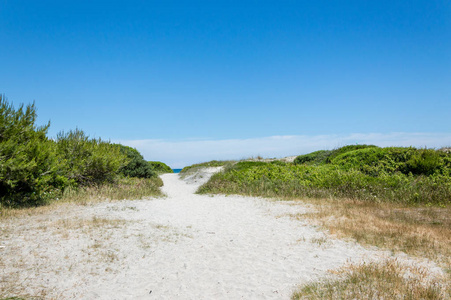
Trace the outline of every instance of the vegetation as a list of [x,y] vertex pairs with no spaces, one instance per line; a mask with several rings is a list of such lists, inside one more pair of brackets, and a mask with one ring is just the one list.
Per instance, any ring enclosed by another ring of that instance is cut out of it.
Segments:
[[357,265],[353,265],[339,270],[337,275],[338,279],[330,279],[318,282],[314,282],[303,286],[292,297],[293,300],[298,299],[432,299],[446,299],[451,296],[447,291],[448,285],[438,278],[429,279],[426,271],[419,267],[408,267],[404,266],[395,260],[389,260],[381,264],[373,263]]
[[104,200],[141,199],[145,197],[157,196],[161,195],[160,189],[163,185],[161,178],[155,176],[151,178],[121,177],[113,183],[108,183],[97,186],[88,186],[76,189],[70,188],[65,189],[60,202],[68,202],[81,204],[85,204]]
[[363,146],[358,149],[343,151],[339,149],[332,151],[338,155],[318,151],[306,156],[299,157],[294,164],[279,162],[266,163],[262,162],[239,162],[220,173],[214,175],[209,182],[200,188],[199,193],[233,193],[274,197],[281,197],[346,198],[380,202],[392,202],[410,204],[419,204],[448,205],[451,200],[451,155],[444,152],[430,149],[400,148],[381,148],[373,146]]
[[29,215],[42,214],[52,210],[57,206],[64,205],[88,205],[103,201],[111,201],[127,199],[140,199],[149,197],[162,195],[160,189],[163,185],[161,178],[157,177],[148,178],[120,177],[113,182],[97,185],[78,187],[68,186],[54,201],[49,201],[47,206],[29,207],[18,209],[10,209],[6,208],[0,209],[0,220],[3,218],[17,217],[25,215]]
[[123,175],[128,177],[147,178],[155,177],[156,173],[150,165],[144,159],[142,155],[135,149],[129,146],[117,145],[121,153],[125,154],[128,159],[128,162],[120,167],[119,172]]
[[227,164],[232,163],[232,161],[220,161],[215,160],[211,161],[202,163],[196,164],[189,166],[183,168],[180,173],[182,174],[185,173],[190,172],[195,169],[210,167],[216,167],[223,166]]
[[451,207],[413,206],[391,203],[378,203],[359,200],[341,199],[305,199],[315,205],[315,210],[309,213],[292,216],[300,220],[310,219],[313,223],[326,229],[329,233],[339,237],[350,238],[364,245],[375,246],[396,252],[400,251],[418,257],[424,257],[434,261],[441,265],[451,274],[451,216]]
[[331,163],[338,166],[342,169],[347,170],[355,169],[361,171],[362,173],[376,177],[383,174],[392,174],[401,173],[407,175],[421,175],[428,176],[435,175],[449,177],[451,176],[451,156],[443,151],[438,151],[431,149],[422,149],[393,147],[385,148],[378,148],[374,147],[355,151],[346,152],[331,159]]
[[50,124],[38,128],[35,124],[37,116],[34,104],[23,107],[23,105],[16,110],[0,95],[0,198],[0,203],[8,205],[40,204],[48,191],[48,186],[58,186],[64,183],[64,179],[57,175],[58,165],[58,160],[56,156],[56,144],[47,138],[46,134]]
[[[334,236],[351,238],[364,245],[373,245],[392,251],[402,251],[408,254],[433,260],[445,268],[445,277],[424,280],[431,274],[425,270],[408,268],[392,261],[362,265],[352,265],[340,271],[337,278],[305,285],[293,295],[293,299],[338,299],[357,298],[370,299],[377,298],[396,299],[405,297],[409,299],[443,299],[451,296],[450,278],[451,274],[451,218],[451,176],[450,151],[393,147],[383,148],[363,145],[359,146],[348,146],[330,151],[319,151],[297,157],[294,164],[278,162],[269,163],[259,162],[240,162],[226,168],[220,173],[213,175],[209,182],[199,188],[198,193],[230,193],[304,200],[315,205],[315,210],[311,213],[292,216],[301,219],[310,218],[313,222],[325,228]],[[406,277],[406,274],[418,274],[417,278]]]
[[332,152],[331,150],[320,150],[307,154],[298,156],[294,161],[295,164],[313,164],[315,165],[325,163]]
[[149,164],[153,171],[157,173],[157,174],[172,173],[173,173],[173,171],[169,166],[162,162],[154,161],[148,161],[147,163]]
[[[113,144],[107,141],[89,138],[82,130],[77,129],[66,133],[62,132],[58,134],[56,140],[48,139],[47,132],[50,124],[40,127],[35,124],[37,116],[35,104],[21,106],[16,110],[4,97],[0,95],[0,208],[35,206],[45,204],[57,198],[61,199],[68,190],[76,190],[97,189],[112,185],[124,186],[123,177],[150,178],[156,178],[157,174],[151,164],[145,161],[137,150],[126,146]],[[141,182],[140,186],[153,185],[156,180],[145,184]]]
[[58,134],[56,142],[57,150],[56,156],[59,161],[59,167],[57,171],[60,175],[68,179],[69,185],[82,186],[101,184],[107,182],[113,182],[117,174],[121,167],[128,163],[129,158],[120,152],[118,148],[108,142],[105,142],[100,139],[91,139],[82,131],[77,129],[66,133],[63,132]]
[[356,150],[375,147],[377,147],[373,145],[349,145],[337,149],[331,150],[320,150],[304,155],[297,156],[294,162],[296,164],[311,164],[315,165],[327,163],[331,161],[334,158],[342,154]]

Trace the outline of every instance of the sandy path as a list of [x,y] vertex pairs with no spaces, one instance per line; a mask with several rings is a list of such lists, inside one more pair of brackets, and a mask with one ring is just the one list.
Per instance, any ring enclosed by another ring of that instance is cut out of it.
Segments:
[[0,287],[4,295],[9,294],[41,295],[45,298],[75,299],[288,299],[296,285],[319,277],[349,261],[355,262],[375,254],[355,244],[329,238],[324,234],[306,223],[291,219],[287,214],[308,211],[307,207],[262,199],[237,196],[210,196],[193,194],[199,184],[191,184],[179,179],[177,174],[163,175],[165,198],[105,203],[88,206],[73,206],[63,207],[45,214],[18,219],[7,220],[1,223],[0,259]]

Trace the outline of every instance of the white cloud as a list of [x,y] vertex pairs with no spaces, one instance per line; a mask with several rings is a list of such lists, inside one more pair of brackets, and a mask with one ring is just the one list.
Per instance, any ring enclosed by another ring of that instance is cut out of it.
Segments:
[[404,133],[371,133],[367,134],[359,133],[344,135],[323,135],[309,136],[305,135],[293,136],[273,136],[260,138],[217,140],[154,140],[150,139],[144,140],[120,140],[116,142],[133,147],[140,151],[146,160],[154,160],[164,162],[173,168],[180,168],[191,164],[213,160],[241,159],[253,156],[272,157],[280,157],[303,154],[322,149],[331,149],[350,144],[372,144],[380,146],[410,146],[434,148],[451,145],[451,133]]

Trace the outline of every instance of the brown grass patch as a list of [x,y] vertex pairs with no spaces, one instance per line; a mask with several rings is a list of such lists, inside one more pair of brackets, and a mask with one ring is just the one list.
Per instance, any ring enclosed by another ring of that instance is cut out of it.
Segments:
[[395,260],[391,259],[381,263],[371,263],[356,265],[352,265],[344,267],[335,272],[335,279],[328,279],[321,281],[307,284],[299,288],[299,290],[293,294],[292,299],[449,299],[451,296],[449,282],[442,278],[438,277],[433,277],[424,269],[420,267],[413,267],[404,265]]
[[404,252],[408,254],[427,258],[435,261],[450,271],[451,257],[451,207],[408,207],[390,203],[380,203],[352,200],[312,200],[305,200],[315,204],[315,212],[296,216],[303,219],[307,218],[327,229],[335,236],[353,238],[358,242],[367,245],[373,245],[385,249]]
[[[427,281],[428,276],[433,276],[426,269],[405,267],[392,260],[381,263],[374,263],[359,265],[353,265],[338,272],[340,278],[336,280],[327,280],[306,285],[293,295],[293,299],[447,299],[451,298],[450,284],[451,278],[451,207],[420,207],[404,206],[392,203],[381,203],[353,200],[331,199],[305,199],[306,202],[314,204],[315,210],[311,213],[295,215],[299,219],[307,218],[326,229],[332,234],[341,238],[351,238],[364,245],[369,245],[396,252],[403,252],[421,258],[427,258],[439,264],[445,271],[445,276]],[[407,274],[416,274],[416,279],[408,278]]]

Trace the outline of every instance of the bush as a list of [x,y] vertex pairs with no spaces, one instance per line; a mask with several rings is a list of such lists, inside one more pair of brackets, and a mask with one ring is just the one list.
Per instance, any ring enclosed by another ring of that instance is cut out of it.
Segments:
[[112,144],[98,139],[91,139],[82,131],[78,129],[66,133],[62,132],[57,135],[57,141],[58,153],[61,165],[60,173],[70,181],[70,183],[83,186],[88,185],[101,184],[107,182],[112,182],[115,178],[120,168],[128,161],[126,155],[122,154],[118,148]]
[[442,152],[437,151],[430,149],[421,149],[415,152],[406,163],[403,169],[404,173],[411,173],[417,175],[431,175],[437,172],[444,173],[447,166],[445,162],[445,157],[449,156]]
[[[442,204],[449,205],[451,197],[451,177],[436,173],[430,176],[407,174],[399,172],[381,172],[376,176],[364,172],[356,168],[344,168],[339,165],[330,164],[316,165],[295,165],[289,164],[281,165],[259,162],[261,163],[240,162],[222,172],[213,175],[209,182],[199,188],[199,193],[231,193],[275,197],[329,197],[348,198],[372,201],[386,201],[412,204],[421,203]],[[353,152],[366,150],[372,152],[368,149],[362,149]]]
[[49,195],[53,193],[52,185],[58,185],[64,182],[56,173],[58,166],[56,155],[56,148],[54,143],[46,137],[49,124],[39,127],[35,125],[37,116],[35,105],[20,106],[17,110],[0,95],[0,205],[11,206],[24,206],[37,205],[43,203]]
[[307,154],[298,156],[294,161],[294,164],[307,164],[305,163],[314,164],[321,164],[326,163],[328,157],[332,154],[332,150],[320,150]]
[[215,160],[207,162],[191,165],[192,166],[187,166],[182,169],[180,173],[183,174],[183,173],[187,173],[188,171],[200,168],[215,167],[224,166],[229,164],[233,162],[234,161],[220,161]]
[[162,162],[154,161],[150,161],[146,162],[148,163],[152,170],[158,174],[169,173],[173,173],[173,171],[169,166]]
[[348,145],[331,151],[330,155],[327,157],[327,161],[328,163],[330,162],[336,157],[345,153],[347,153],[358,150],[370,148],[380,148],[374,145],[368,145],[362,144],[364,145]]
[[[56,141],[48,139],[46,135],[50,124],[39,127],[35,125],[37,115],[34,103],[25,107],[21,105],[17,110],[0,94],[0,208],[4,206],[11,207],[34,206],[43,204],[62,195],[68,187],[72,190],[78,190],[76,187],[97,186],[109,183],[118,184],[119,175],[134,177],[148,178],[156,176],[151,164],[145,161],[139,152],[135,149],[120,145],[115,145],[100,139],[91,139],[82,131],[78,129],[66,133],[62,132],[57,135]],[[163,168],[164,164],[160,163],[157,168]]]
[[117,144],[119,145],[116,145],[122,154],[128,158],[128,163],[122,166],[119,170],[121,174],[127,177],[148,178],[153,177],[157,175],[156,173],[148,162],[144,160],[143,156],[135,149],[131,147]]
[[400,172],[407,175],[411,173],[414,175],[422,175],[429,176],[435,173],[449,176],[450,167],[449,160],[450,155],[443,152],[430,149],[417,149],[412,147],[408,148],[398,147],[388,147],[386,148],[367,148],[344,153],[335,157],[331,161],[332,164],[336,165],[345,170],[355,169],[360,171],[369,175],[378,176],[381,172],[390,173]]
[[329,163],[336,157],[341,155],[347,153],[357,150],[371,148],[378,148],[377,146],[371,145],[349,145],[333,150],[321,150],[317,151],[307,154],[298,156],[293,162],[298,165],[301,164],[308,164],[317,165]]

